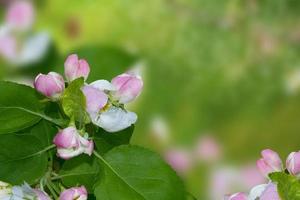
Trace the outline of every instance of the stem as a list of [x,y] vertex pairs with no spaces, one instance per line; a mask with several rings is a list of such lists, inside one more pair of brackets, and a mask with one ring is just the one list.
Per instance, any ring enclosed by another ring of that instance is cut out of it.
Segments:
[[49,183],[48,181],[49,184],[56,193],[59,194],[60,192],[60,191],[54,183],[49,179]]
[[38,116],[56,125],[60,127],[63,127],[64,125],[64,123],[56,119],[54,119],[50,117],[45,115],[45,114],[29,110],[25,108],[14,106],[4,106],[2,107],[1,105],[1,108],[8,109],[18,109],[31,114],[37,116]]
[[104,158],[99,154],[95,151],[93,151],[93,154],[103,162],[108,165],[108,164]]
[[47,151],[52,149],[56,147],[56,146],[57,145],[53,144],[40,151],[35,154],[40,154]]
[[47,187],[51,193],[54,198],[54,199],[58,199],[58,196],[55,192],[51,186],[48,181],[46,183]]
[[40,151],[30,155],[23,157],[19,159],[14,159],[17,160],[21,160],[33,157],[37,155],[39,155],[56,147],[54,144],[52,145],[51,145]]

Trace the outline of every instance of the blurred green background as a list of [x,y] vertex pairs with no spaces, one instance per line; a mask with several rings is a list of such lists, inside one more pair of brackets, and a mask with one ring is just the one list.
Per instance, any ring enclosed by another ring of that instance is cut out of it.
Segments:
[[[49,60],[36,68],[28,69],[32,75],[40,71],[48,71],[48,66],[62,72],[65,56],[70,53],[77,53],[88,60],[93,72],[89,80],[105,78],[110,79],[135,65],[142,73],[145,83],[144,90],[138,101],[130,108],[138,113],[139,118],[134,136],[133,142],[150,148],[163,154],[168,149],[177,147],[192,151],[198,137],[208,133],[214,137],[222,148],[222,157],[215,166],[227,165],[238,166],[255,161],[259,156],[260,149],[271,148],[279,152],[284,158],[289,152],[299,150],[300,118],[300,1],[294,0],[71,0],[47,0],[36,1],[37,11],[37,18],[35,30],[48,30],[53,40],[53,53]],[[212,167],[208,164],[199,162],[183,176],[190,192],[200,199],[209,199],[209,173]],[[153,121],[158,118],[163,119],[163,123],[167,128],[168,139],[164,142],[153,136]],[[29,73],[25,70],[17,73]]]

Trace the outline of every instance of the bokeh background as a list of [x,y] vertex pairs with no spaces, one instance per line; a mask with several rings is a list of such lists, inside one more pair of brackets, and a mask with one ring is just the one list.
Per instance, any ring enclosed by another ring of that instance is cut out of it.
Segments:
[[[2,56],[0,63],[0,74],[1,78],[30,84],[37,73],[51,70],[62,72],[64,60],[69,53],[76,53],[89,61],[92,71],[89,81],[105,78],[109,79],[127,70],[134,70],[143,77],[145,84],[144,90],[138,101],[130,105],[130,109],[138,113],[139,118],[133,138],[133,143],[145,146],[161,154],[174,168],[185,181],[187,190],[198,199],[222,199],[223,194],[249,190],[253,185],[265,182],[255,168],[255,160],[259,158],[261,149],[268,148],[278,151],[284,159],[290,151],[300,150],[300,1],[296,0],[71,0],[33,0],[36,11],[34,27],[26,35],[32,35],[39,32],[47,32],[49,39],[46,54],[37,62],[22,65],[15,65]],[[6,8],[13,0],[0,0],[0,15],[4,23]]]

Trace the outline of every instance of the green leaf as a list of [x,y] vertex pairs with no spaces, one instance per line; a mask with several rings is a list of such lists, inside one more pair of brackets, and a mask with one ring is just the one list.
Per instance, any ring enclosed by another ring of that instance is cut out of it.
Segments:
[[97,148],[97,152],[98,152],[101,154],[103,154],[107,152],[113,148],[121,145],[128,144],[129,144],[131,138],[134,130],[134,125],[132,125],[132,126],[119,132],[113,133],[106,132],[105,130],[101,129],[94,135],[94,141]]
[[86,100],[81,88],[84,84],[84,80],[83,78],[79,78],[73,81],[72,81],[68,87],[65,91],[62,98],[62,106],[65,113],[69,118],[73,118],[80,123],[88,122],[89,118],[87,114],[85,109],[86,105]]
[[59,173],[59,177],[62,181],[65,186],[69,187],[73,187],[77,185],[84,185],[90,193],[92,193],[94,184],[96,182],[99,171],[99,165],[97,161],[98,160],[93,159],[93,158],[86,155],[81,155],[65,162],[62,168]]
[[157,199],[166,200],[182,200],[186,199],[185,195],[184,186],[182,182],[173,170],[162,160],[160,156],[150,151],[140,147],[124,145],[123,146],[117,147],[110,151],[102,158],[99,154],[95,153],[96,156],[101,160],[104,170],[101,174],[99,181],[95,186],[95,196],[100,200],[120,199],[125,200],[159,200]]
[[282,200],[300,200],[300,185],[299,180],[295,177],[291,175],[287,174],[283,172],[276,172],[269,175],[269,176],[272,181],[277,183],[277,188],[280,196]]
[[41,104],[39,100],[39,96],[34,89],[27,86],[22,85],[14,83],[0,81],[0,89],[1,93],[0,98],[0,120],[1,124],[0,129],[0,134],[12,133],[26,128],[31,126],[36,123],[42,118],[48,118],[42,114],[44,108],[43,104]]
[[29,130],[29,134],[34,136],[38,138],[39,139],[41,144],[43,147],[47,147],[53,144],[53,139],[57,132],[58,132],[57,128],[52,125],[51,123],[44,120],[41,120],[39,123],[34,126]]
[[35,136],[27,135],[26,134],[22,135],[8,134],[10,135],[0,135],[0,180],[14,184],[20,184],[24,182],[32,183],[36,181],[44,175],[47,169],[47,155],[44,150],[44,148],[40,141]]

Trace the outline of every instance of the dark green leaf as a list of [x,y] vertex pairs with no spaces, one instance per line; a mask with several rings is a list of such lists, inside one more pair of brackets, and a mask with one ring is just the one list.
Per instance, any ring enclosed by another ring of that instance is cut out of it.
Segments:
[[54,137],[58,131],[56,127],[54,127],[51,123],[44,120],[41,120],[41,121],[30,129],[29,134],[34,136],[38,138],[40,141],[43,147],[45,147],[49,146],[54,143],[52,142]]
[[117,147],[107,153],[104,157],[104,160],[100,155],[96,155],[102,162],[104,170],[101,174],[100,180],[95,186],[95,194],[98,200],[107,200],[113,199],[132,200],[159,200],[157,199],[166,200],[183,200],[186,198],[183,183],[172,169],[156,154],[148,150],[135,146],[129,146],[126,145]]
[[119,132],[113,133],[106,132],[105,130],[101,129],[94,135],[94,141],[96,145],[97,149],[97,151],[101,154],[103,154],[107,152],[113,148],[120,145],[129,144],[131,138],[134,130],[134,125],[132,125],[132,126],[126,129]]
[[73,118],[80,123],[87,122],[89,119],[85,109],[86,105],[86,100],[84,95],[80,88],[84,85],[84,80],[83,78],[79,78],[73,81],[72,81],[68,87],[65,91],[62,98],[62,106],[65,113],[68,117]]
[[40,141],[34,136],[28,135],[26,134],[22,135],[18,135],[11,134],[7,135],[0,135],[0,180],[14,184],[20,184],[25,181],[29,183],[33,183],[34,182],[45,174],[47,167],[47,153],[43,152],[44,148]]
[[0,93],[1,91],[0,100],[0,120],[1,124],[0,129],[0,134],[11,133],[24,129],[31,126],[36,123],[42,118],[48,118],[42,114],[44,108],[43,104],[41,104],[39,100],[39,96],[34,89],[27,86],[22,85],[14,83],[0,81]]
[[62,180],[63,184],[64,184],[68,187],[72,187],[78,185],[84,185],[90,193],[93,191],[93,187],[97,179],[97,178],[99,171],[99,165],[97,161],[91,157],[90,157],[86,155],[81,155],[65,162],[62,168],[59,173],[59,176]]
[[269,175],[269,176],[272,181],[277,183],[277,188],[280,196],[282,200],[300,200],[300,185],[299,180],[295,177],[291,175],[287,174],[283,172],[277,172]]

